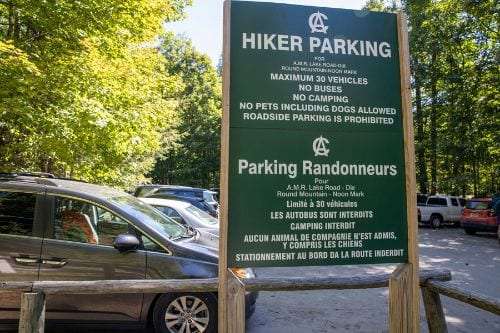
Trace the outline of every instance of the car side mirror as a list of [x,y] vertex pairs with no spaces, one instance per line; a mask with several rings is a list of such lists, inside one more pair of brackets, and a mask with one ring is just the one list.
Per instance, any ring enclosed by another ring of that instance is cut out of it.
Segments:
[[129,234],[121,234],[117,236],[113,242],[113,247],[122,253],[127,252],[138,250],[140,243],[137,237],[133,235]]

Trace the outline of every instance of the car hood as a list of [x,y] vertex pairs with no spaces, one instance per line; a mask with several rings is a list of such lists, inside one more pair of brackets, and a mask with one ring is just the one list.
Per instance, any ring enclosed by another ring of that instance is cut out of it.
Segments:
[[[206,227],[202,227],[198,228],[195,228],[199,231],[205,233],[203,234],[208,234],[212,236],[217,238],[216,242],[217,241],[218,242],[219,236],[219,229],[218,227],[214,228]],[[217,243],[217,248],[218,246],[218,244]],[[207,237],[209,236],[207,235],[206,235]]]
[[202,228],[196,229],[197,233],[194,237],[183,240],[177,243],[183,247],[183,248],[198,252],[204,253],[218,260],[219,246],[219,237],[211,232],[210,233],[211,229],[205,230]]

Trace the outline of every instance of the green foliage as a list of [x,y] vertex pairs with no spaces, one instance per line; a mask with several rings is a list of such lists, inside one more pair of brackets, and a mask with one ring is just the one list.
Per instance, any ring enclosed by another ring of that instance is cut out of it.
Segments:
[[388,1],[370,0],[366,9],[392,11],[398,8],[405,10],[408,16],[410,31],[410,53],[414,93],[417,170],[417,181],[422,192],[434,192],[481,196],[498,192],[500,188],[500,103],[498,55],[499,48],[498,33],[498,15],[500,7],[495,0],[440,0],[436,1],[424,0]]
[[373,11],[386,11],[386,5],[384,0],[368,0],[363,8],[363,9]]
[[36,97],[36,89],[34,89],[34,83],[39,79],[40,73],[37,67],[29,58],[28,54],[14,45],[11,41],[0,41],[0,82],[2,82],[0,89],[0,165],[16,165],[26,157],[29,146],[26,141],[26,133],[27,128],[25,124],[33,122],[34,118],[33,110],[29,104],[29,99]]
[[184,86],[178,97],[179,104],[176,113],[180,120],[174,127],[178,135],[175,140],[173,149],[168,149],[158,161],[152,174],[153,181],[160,183],[212,187],[218,184],[220,160],[219,154],[220,148],[221,96],[221,82],[216,70],[208,57],[196,51],[188,40],[177,38],[170,34],[165,34],[161,39],[161,51],[168,63],[167,71],[170,75],[177,74],[181,76]]
[[0,100],[0,171],[41,171],[124,187],[128,187],[144,179],[144,175],[153,167],[156,158],[168,145],[175,119],[176,97],[182,88],[181,78],[167,70],[169,63],[157,50],[155,39],[162,31],[162,22],[181,17],[183,8],[190,1],[182,0],[98,0],[84,1],[62,0],[12,0],[0,2]]

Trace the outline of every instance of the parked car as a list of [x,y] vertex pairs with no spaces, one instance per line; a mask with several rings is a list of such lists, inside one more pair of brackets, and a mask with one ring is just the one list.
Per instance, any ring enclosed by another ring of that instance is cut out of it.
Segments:
[[480,232],[494,232],[498,234],[499,230],[496,213],[492,206],[492,198],[475,198],[467,201],[466,206],[461,217],[461,225],[464,229],[465,233],[472,235],[479,231]]
[[[26,281],[154,279],[215,278],[218,274],[218,247],[213,235],[188,228],[172,220],[151,206],[128,194],[111,188],[76,181],[53,178],[11,175],[0,175],[0,281]],[[82,295],[46,295],[46,317],[48,324],[56,322],[102,326],[123,324],[145,328],[146,324],[153,331],[160,333],[178,332],[183,325],[189,326],[191,332],[217,332],[217,294],[209,292],[186,293]],[[0,322],[14,324],[19,317],[20,294],[2,293],[0,300]],[[255,307],[256,293],[246,293],[247,315],[251,315]],[[254,277],[251,269],[239,269],[234,272],[241,277]]]
[[465,199],[453,196],[433,195],[428,197],[425,204],[421,203],[417,203],[420,216],[419,224],[425,224],[429,225],[433,228],[440,228],[445,223],[450,223],[459,225],[462,211],[465,205]]
[[197,207],[207,212],[214,217],[218,218],[219,205],[215,198],[216,192],[210,191],[205,189],[182,186],[151,184],[153,185],[142,185],[137,187],[134,195],[137,197],[150,197],[168,199],[179,199],[188,202]]
[[142,201],[151,205],[178,223],[207,231],[215,235],[219,236],[219,220],[210,215],[206,212],[190,204],[190,203],[179,200],[164,199],[147,197],[145,198],[138,198]]

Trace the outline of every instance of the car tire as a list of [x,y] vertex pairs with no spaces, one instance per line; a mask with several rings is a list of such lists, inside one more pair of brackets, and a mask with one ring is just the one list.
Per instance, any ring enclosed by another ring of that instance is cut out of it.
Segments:
[[469,235],[474,235],[476,234],[476,230],[472,228],[464,228],[466,234]]
[[430,224],[433,229],[436,229],[441,228],[442,224],[442,218],[438,215],[432,215],[430,219]]
[[189,325],[192,333],[217,333],[217,299],[213,294],[201,293],[173,293],[161,295],[154,305],[152,317],[153,321],[153,325],[156,333],[183,333],[188,332],[185,325]]

